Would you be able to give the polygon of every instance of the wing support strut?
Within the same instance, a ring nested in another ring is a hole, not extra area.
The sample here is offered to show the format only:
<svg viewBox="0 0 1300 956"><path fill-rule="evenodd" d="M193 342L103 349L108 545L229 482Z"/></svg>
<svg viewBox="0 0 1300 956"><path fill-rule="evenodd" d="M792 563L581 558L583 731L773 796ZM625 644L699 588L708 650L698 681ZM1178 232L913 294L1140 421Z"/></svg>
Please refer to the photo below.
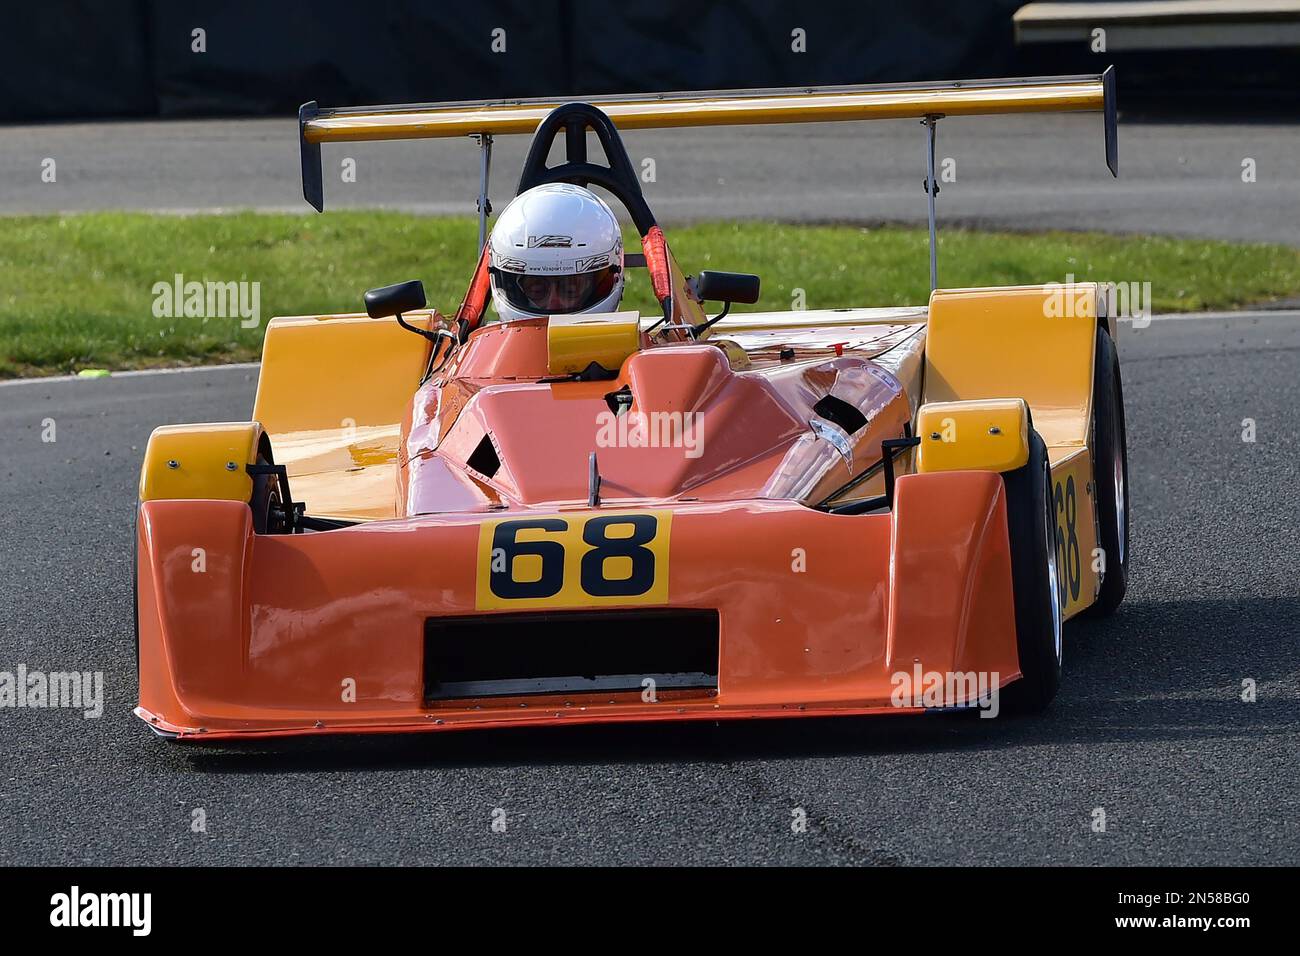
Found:
<svg viewBox="0 0 1300 956"><path fill-rule="evenodd" d="M935 169L937 122L944 114L929 114L921 121L927 132L927 177L923 184L927 194L929 242L930 287L932 291L938 288L937 275L936 198L939 192Z"/></svg>

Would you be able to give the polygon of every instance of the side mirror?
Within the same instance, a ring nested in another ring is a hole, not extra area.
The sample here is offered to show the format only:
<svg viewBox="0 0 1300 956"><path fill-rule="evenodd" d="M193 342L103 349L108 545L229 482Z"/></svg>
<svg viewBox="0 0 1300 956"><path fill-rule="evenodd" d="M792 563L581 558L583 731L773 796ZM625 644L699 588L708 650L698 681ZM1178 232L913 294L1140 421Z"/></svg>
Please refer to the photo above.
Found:
<svg viewBox="0 0 1300 956"><path fill-rule="evenodd" d="M371 318L395 317L398 324L403 328L436 343L443 337L447 337L454 343L458 340L454 334L446 330L428 331L414 326L403 320L403 314L426 309L426 297L421 280L411 280L406 282L369 290L363 295L367 313Z"/></svg>
<svg viewBox="0 0 1300 956"><path fill-rule="evenodd" d="M757 275L714 271L701 271L695 283L695 292L702 301L715 301L750 304L756 303L760 296L760 279Z"/></svg>
<svg viewBox="0 0 1300 956"><path fill-rule="evenodd" d="M695 294L701 301L720 301L724 303L724 309L713 318L692 327L692 337L697 339L713 325L725 317L729 312L731 305L736 302L752 304L759 300L760 292L760 280L758 276L750 274L709 271L702 271L696 279L694 285Z"/></svg>
<svg viewBox="0 0 1300 956"><path fill-rule="evenodd" d="M423 310L426 306L426 298L421 280L409 281L370 290L363 295L367 313L372 318L399 316L403 313Z"/></svg>

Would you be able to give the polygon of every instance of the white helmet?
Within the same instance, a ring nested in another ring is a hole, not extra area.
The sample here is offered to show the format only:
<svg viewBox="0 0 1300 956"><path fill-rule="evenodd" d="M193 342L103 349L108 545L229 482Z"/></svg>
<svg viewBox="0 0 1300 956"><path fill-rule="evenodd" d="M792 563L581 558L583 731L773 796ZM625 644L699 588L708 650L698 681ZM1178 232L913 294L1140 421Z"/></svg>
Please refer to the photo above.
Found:
<svg viewBox="0 0 1300 956"><path fill-rule="evenodd" d="M579 186L561 183L537 186L520 194L505 208L494 227L489 242L489 266L494 307L503 322L559 314L612 311L619 304L624 284L622 239L619 225L608 205L594 193Z"/></svg>

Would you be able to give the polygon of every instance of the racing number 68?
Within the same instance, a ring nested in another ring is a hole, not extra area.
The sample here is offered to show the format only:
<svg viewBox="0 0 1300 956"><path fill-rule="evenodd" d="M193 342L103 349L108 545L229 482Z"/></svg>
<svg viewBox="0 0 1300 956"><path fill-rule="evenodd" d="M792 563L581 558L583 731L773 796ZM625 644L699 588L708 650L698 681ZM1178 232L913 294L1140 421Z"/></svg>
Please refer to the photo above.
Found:
<svg viewBox="0 0 1300 956"><path fill-rule="evenodd" d="M576 521L581 527L581 540L586 547L579 560L577 587L581 595L598 598L632 598L648 594L657 579L657 555L649 546L659 533L659 522L655 514L628 514L590 517ZM566 540L574 548L570 519L555 517L501 521L492 531L489 588L494 597L506 600L540 600L555 597L566 589ZM528 530L545 532L545 539L520 540L519 533Z"/></svg>
<svg viewBox="0 0 1300 956"><path fill-rule="evenodd" d="M1077 535L1077 517L1078 505L1074 476L1070 475L1063 486L1060 482L1055 483L1054 502L1058 517L1057 536L1058 566L1065 572L1061 575L1062 605L1069 601L1078 601L1081 584L1081 558L1079 542Z"/></svg>

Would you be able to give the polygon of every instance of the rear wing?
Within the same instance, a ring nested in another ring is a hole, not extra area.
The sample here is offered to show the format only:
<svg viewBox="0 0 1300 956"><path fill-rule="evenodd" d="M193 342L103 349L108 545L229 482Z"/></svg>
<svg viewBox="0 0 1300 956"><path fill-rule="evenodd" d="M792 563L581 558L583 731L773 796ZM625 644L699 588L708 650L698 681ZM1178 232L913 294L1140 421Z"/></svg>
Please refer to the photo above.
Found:
<svg viewBox="0 0 1300 956"><path fill-rule="evenodd" d="M321 154L322 143L474 136L485 150L484 180L492 136L533 132L550 111L566 102L587 102L605 112L620 130L635 129L829 122L911 118L924 121L929 134L930 167L926 185L932 209L936 190L933 167L935 125L942 117L1044 112L1098 111L1103 113L1106 164L1117 177L1117 141L1114 67L1095 75L919 83L532 99L325 109L310 101L299 109L299 126L304 198L320 212L324 206ZM486 220L486 180L480 198L480 217Z"/></svg>

